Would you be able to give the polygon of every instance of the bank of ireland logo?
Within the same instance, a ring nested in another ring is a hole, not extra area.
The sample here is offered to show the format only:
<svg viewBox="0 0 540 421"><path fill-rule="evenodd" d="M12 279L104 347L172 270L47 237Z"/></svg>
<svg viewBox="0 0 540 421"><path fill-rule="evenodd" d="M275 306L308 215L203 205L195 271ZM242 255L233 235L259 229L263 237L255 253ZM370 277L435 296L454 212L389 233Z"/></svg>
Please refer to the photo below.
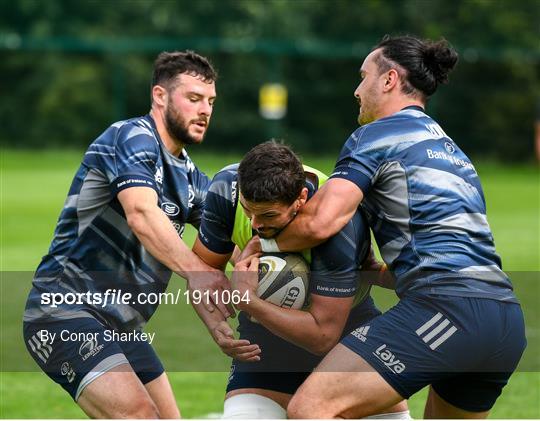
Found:
<svg viewBox="0 0 540 421"><path fill-rule="evenodd" d="M102 350L104 346L103 344L98 345L98 343L96 339L91 339L84 341L81 345L79 349L79 354L82 358L83 361L85 361L90 357L94 356Z"/></svg>
<svg viewBox="0 0 540 421"><path fill-rule="evenodd" d="M449 154L453 154L455 152L455 148L449 141L445 142L444 146L446 150Z"/></svg>
<svg viewBox="0 0 540 421"><path fill-rule="evenodd" d="M180 207L175 204L171 202L163 202L161 206L161 208L164 212L167 215L171 217L178 215L180 212Z"/></svg>

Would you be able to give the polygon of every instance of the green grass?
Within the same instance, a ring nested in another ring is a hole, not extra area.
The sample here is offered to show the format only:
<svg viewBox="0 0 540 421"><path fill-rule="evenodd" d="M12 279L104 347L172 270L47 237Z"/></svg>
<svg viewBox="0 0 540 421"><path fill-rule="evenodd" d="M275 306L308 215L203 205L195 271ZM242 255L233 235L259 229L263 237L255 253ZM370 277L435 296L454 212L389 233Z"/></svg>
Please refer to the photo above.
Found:
<svg viewBox="0 0 540 421"><path fill-rule="evenodd" d="M0 284L0 418L80 418L85 416L65 392L37 370L22 344L21 318L33 271L48 248L56 222L72 178L82 156L82 151L44 151L36 152L3 150L0 159L0 266L3 275ZM511 274L526 315L529 344L520 372L514 374L492 412L491 418L540 418L540 389L539 360L540 314L537 308L540 301L540 258L539 177L537 168L522 166L503 166L493 163L476 165L482 180L488 205L488 216L505 269ZM228 373L229 360L221 355L188 305L160 307L146 330L157 332L155 346L166 367L183 416L188 418L199 417L211 412L220 412ZM227 164L237 161L239 157L196 154L191 155L200 168L211 174ZM425 389L409 400L413 417L421 417L426 394ZM391 292L376 290L374 295L378 305L385 310L396 301ZM334 159L304 157L305 162L326 172L332 169ZM171 289L183 288L183 280L172 279ZM193 242L194 230L187 229L184 237L188 243Z"/></svg>

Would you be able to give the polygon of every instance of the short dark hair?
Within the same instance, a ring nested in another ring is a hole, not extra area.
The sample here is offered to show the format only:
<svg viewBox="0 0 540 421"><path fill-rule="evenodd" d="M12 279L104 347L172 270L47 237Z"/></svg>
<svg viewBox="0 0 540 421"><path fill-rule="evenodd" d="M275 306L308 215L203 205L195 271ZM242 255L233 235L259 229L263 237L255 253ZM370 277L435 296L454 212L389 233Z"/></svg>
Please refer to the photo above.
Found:
<svg viewBox="0 0 540 421"><path fill-rule="evenodd" d="M176 77L181 74L187 74L195 77L199 77L205 82L210 83L217 80L217 73L208 59L190 50L182 52L177 51L173 52L161 52L155 60L151 87L161 85L168 89L172 87Z"/></svg>
<svg viewBox="0 0 540 421"><path fill-rule="evenodd" d="M458 55L454 48L443 37L439 41L423 40L409 35L394 37L387 35L372 50L381 49L381 53L375 59L381 73L388 71L397 64L407 73L402 76L404 82L402 91L406 94L420 94L425 99L435 92L440 83L448 83L448 75L455 66L458 60Z"/></svg>
<svg viewBox="0 0 540 421"><path fill-rule="evenodd" d="M254 147L243 157L238 169L238 181L241 193L246 200L254 202L279 202L289 205L297 199L305 185L306 178L301 161L290 148L281 142L270 140Z"/></svg>

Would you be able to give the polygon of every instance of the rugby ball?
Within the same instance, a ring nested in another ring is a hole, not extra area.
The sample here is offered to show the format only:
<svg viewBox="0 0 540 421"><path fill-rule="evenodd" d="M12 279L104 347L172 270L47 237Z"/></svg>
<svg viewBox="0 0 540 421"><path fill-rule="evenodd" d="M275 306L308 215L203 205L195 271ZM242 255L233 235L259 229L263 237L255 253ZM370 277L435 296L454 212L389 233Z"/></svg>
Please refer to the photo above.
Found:
<svg viewBox="0 0 540 421"><path fill-rule="evenodd" d="M309 276L309 266L305 259L299 254L295 253L265 253L259 258L258 276L259 282L257 291L257 295L266 301L281 307L293 309L301 309L306 302L308 296Z"/></svg>

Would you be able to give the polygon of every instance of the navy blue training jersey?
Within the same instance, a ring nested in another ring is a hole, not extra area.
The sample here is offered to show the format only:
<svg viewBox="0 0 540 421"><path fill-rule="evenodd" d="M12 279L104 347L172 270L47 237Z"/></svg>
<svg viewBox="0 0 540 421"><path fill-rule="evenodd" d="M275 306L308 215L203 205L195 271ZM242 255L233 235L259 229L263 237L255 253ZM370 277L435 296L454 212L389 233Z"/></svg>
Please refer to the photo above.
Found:
<svg viewBox="0 0 540 421"><path fill-rule="evenodd" d="M355 304L364 301L369 295L369 285L359 284L358 276L360 267L366 256L370 246L369 228L361 212L357 212L348 224L337 234L325 242L311 250L310 275L310 292L319 295L335 297L347 297L356 296ZM240 222L237 213L239 191L237 181L238 164L233 164L223 169L215 175L209 188L204 209L199 235L200 241L211 251L220 254L227 254L232 252L235 246L234 235L235 223ZM317 181L307 177L306 184L308 191L308 201L318 188Z"/></svg>
<svg viewBox="0 0 540 421"><path fill-rule="evenodd" d="M408 107L398 112L357 129L345 143L331 178L344 178L354 183L363 191L364 197L362 204L384 260L396 276L396 292L401 296L408 291L420 289L431 293L512 301L516 301L511 283L501 268L501 261L495 250L493 237L486 218L486 205L478 174L469 159L435 121L425 114L420 107Z"/></svg>
<svg viewBox="0 0 540 421"><path fill-rule="evenodd" d="M116 289L134 296L165 291L172 272L146 251L129 227L117 194L126 188L143 186L154 189L158 196L158 203L181 237L185 223L199 226L209 181L208 177L197 169L184 150L179 157L173 156L163 145L151 115L113 123L90 145L74 178L58 222L48 254L44 257L36 272L24 316L24 321L38 321L52 318L69 319L76 317L95 317L116 329L123 330L140 329L156 310L157 304L141 304L137 302L100 306L88 302L54 307L42 303L42 293L104 293L109 289Z"/></svg>

